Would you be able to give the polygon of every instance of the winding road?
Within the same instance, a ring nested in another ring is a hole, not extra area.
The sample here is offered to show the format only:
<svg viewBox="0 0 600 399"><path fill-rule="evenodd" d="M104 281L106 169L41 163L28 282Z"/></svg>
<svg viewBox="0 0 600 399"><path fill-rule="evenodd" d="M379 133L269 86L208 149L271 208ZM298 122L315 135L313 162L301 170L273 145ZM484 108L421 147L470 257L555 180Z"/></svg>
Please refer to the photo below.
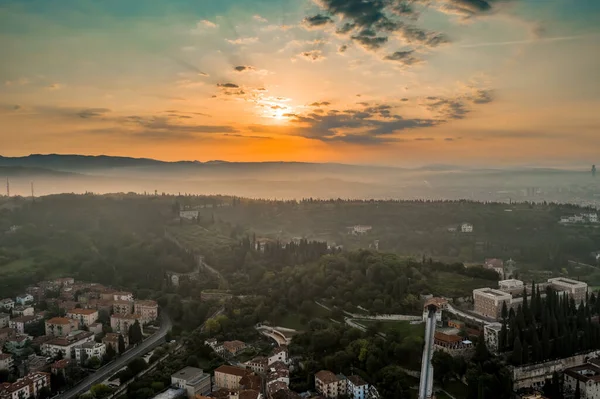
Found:
<svg viewBox="0 0 600 399"><path fill-rule="evenodd" d="M129 350L122 356L118 358L114 361L100 368L93 374L89 376L72 388L58 396L62 399L72 399L89 390L94 385L103 381L119 370L127 365L127 363L135 358L139 357L163 343L167 333L172 327L172 323L170 319L165 313L160 313L161 323L160 329L137 346Z"/></svg>

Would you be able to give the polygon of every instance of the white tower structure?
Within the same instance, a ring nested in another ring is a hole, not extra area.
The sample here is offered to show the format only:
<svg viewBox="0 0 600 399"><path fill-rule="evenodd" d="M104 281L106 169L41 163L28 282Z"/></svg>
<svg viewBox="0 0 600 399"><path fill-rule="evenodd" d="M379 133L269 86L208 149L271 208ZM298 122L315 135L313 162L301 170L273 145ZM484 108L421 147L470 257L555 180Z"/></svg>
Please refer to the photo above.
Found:
<svg viewBox="0 0 600 399"><path fill-rule="evenodd" d="M437 313L442 310L434 303L430 303L426 305L427 314L425 330L425 345L423 350L418 399L431 399L433 396L433 380L434 370L431 362L434 350L434 342L437 317Z"/></svg>

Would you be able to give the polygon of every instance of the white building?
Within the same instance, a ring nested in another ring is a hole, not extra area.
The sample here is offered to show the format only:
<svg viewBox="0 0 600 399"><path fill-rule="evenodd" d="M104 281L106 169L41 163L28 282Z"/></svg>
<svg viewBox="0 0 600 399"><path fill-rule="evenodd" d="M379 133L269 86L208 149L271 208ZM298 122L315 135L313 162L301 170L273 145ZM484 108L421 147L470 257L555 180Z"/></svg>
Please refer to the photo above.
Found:
<svg viewBox="0 0 600 399"><path fill-rule="evenodd" d="M134 313L140 315L142 323L148 323L154 321L158 318L158 305L156 301L152 300L138 300L134 302Z"/></svg>
<svg viewBox="0 0 600 399"><path fill-rule="evenodd" d="M91 341L85 343L80 346L74 348L75 356L77 363L81 364L94 357L102 361L102 358L106 352L106 345L103 343L99 343Z"/></svg>
<svg viewBox="0 0 600 399"><path fill-rule="evenodd" d="M127 315L111 315L111 327L114 332L124 334L122 335L127 335L130 327L134 324L137 319L143 332L143 324L141 321L141 316L134 314L129 314Z"/></svg>
<svg viewBox="0 0 600 399"><path fill-rule="evenodd" d="M121 291L123 292L117 292L113 293L113 300L116 301L132 301L134 300L133 295L133 293L129 292Z"/></svg>
<svg viewBox="0 0 600 399"><path fill-rule="evenodd" d="M1 300L0 301L0 308L2 308L5 310L10 311L15 305L15 301L10 298L6 298Z"/></svg>
<svg viewBox="0 0 600 399"><path fill-rule="evenodd" d="M191 367L187 367L170 376L171 378L171 384L186 391L187 397L191 399L197 396L206 395L211 392L211 375L204 373L202 369Z"/></svg>
<svg viewBox="0 0 600 399"><path fill-rule="evenodd" d="M524 289L524 285L523 281L515 279L509 279L505 280L502 280L498 282L499 289L502 290L509 290Z"/></svg>
<svg viewBox="0 0 600 399"><path fill-rule="evenodd" d="M461 226L461 232L464 233L472 233L474 230L474 228L472 224L470 223L462 223Z"/></svg>
<svg viewBox="0 0 600 399"><path fill-rule="evenodd" d="M337 376L333 373L329 371L325 370L321 370L315 374L315 387L318 392L327 398L336 398L341 395L346 395L346 380L341 378Z"/></svg>
<svg viewBox="0 0 600 399"><path fill-rule="evenodd" d="M372 226L366 225L356 225L352 227L351 226L351 230L352 234L356 235L360 235L369 233L372 229Z"/></svg>
<svg viewBox="0 0 600 399"><path fill-rule="evenodd" d="M353 399L367 399L369 391L369 385L357 375L352 375L346 378L347 384L346 395Z"/></svg>
<svg viewBox="0 0 600 399"><path fill-rule="evenodd" d="M499 353L499 348L500 332L503 326L499 323L493 323L484 325L484 338L487 349L491 352L495 354Z"/></svg>
<svg viewBox="0 0 600 399"><path fill-rule="evenodd" d="M0 353L0 370L10 370L13 368L14 364L14 360L12 355L8 354Z"/></svg>
<svg viewBox="0 0 600 399"><path fill-rule="evenodd" d="M94 309L75 308L70 310L66 313L66 317L78 321L80 325L86 326L88 327L97 321L98 317L98 311Z"/></svg>
<svg viewBox="0 0 600 399"><path fill-rule="evenodd" d="M577 305L582 301L586 301L587 287L587 283L583 282L562 277L548 279L548 282L554 290L561 291L568 293L570 297L572 297Z"/></svg>
<svg viewBox="0 0 600 399"><path fill-rule="evenodd" d="M30 294L26 294L28 293L24 294L23 294L16 297L16 303L21 305L25 305L33 302L34 301L34 297Z"/></svg>
<svg viewBox="0 0 600 399"><path fill-rule="evenodd" d="M218 342L217 340L213 338L214 339L209 339L205 341L205 345L206 345L210 346L213 350L214 351L218 353L223 353L225 349L224 348L223 343Z"/></svg>
<svg viewBox="0 0 600 399"><path fill-rule="evenodd" d="M12 315L13 317L24 316L33 316L34 314L34 309L32 306L26 305L19 305L12 308Z"/></svg>
<svg viewBox="0 0 600 399"><path fill-rule="evenodd" d="M276 362L282 362L287 365L289 364L288 353L287 347L285 346L281 346L274 348L274 349L271 353L267 359L267 365L270 365Z"/></svg>
<svg viewBox="0 0 600 399"><path fill-rule="evenodd" d="M180 218L184 219L191 220L197 219L199 215L199 211L195 210L181 210L180 213Z"/></svg>
<svg viewBox="0 0 600 399"><path fill-rule="evenodd" d="M600 367L590 363L568 368L564 370L564 387L565 393L574 393L578 384L579 386L581 395L581 399L600 399Z"/></svg>
<svg viewBox="0 0 600 399"><path fill-rule="evenodd" d="M9 327L14 329L20 334L24 334L25 332L25 327L30 324L31 324L37 321L37 318L34 316L21 316L10 320L9 325Z"/></svg>
<svg viewBox="0 0 600 399"><path fill-rule="evenodd" d="M75 349L88 342L94 342L94 332L76 331L65 337L58 337L46 342L42 344L41 348L43 355L50 357L56 357L59 352L62 353L62 357L66 359L76 359Z"/></svg>
<svg viewBox="0 0 600 399"><path fill-rule="evenodd" d="M9 326L10 315L6 313L0 313L0 329L5 328Z"/></svg>
<svg viewBox="0 0 600 399"><path fill-rule="evenodd" d="M50 319L45 322L45 329L46 335L57 336L68 336L71 332L76 331L79 327L78 321L72 319L59 317L55 317Z"/></svg>

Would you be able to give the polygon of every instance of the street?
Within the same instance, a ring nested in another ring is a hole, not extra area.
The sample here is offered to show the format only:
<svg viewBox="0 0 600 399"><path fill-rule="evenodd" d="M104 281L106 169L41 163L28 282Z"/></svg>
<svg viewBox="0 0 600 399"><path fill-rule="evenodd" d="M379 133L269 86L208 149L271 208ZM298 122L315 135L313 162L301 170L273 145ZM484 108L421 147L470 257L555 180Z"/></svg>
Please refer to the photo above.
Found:
<svg viewBox="0 0 600 399"><path fill-rule="evenodd" d="M122 356L118 358L113 362L106 365L97 370L94 374L90 375L75 386L59 396L60 398L69 399L73 399L89 390L92 386L101 382L115 373L120 369L126 366L128 362L137 357L139 357L158 346L164 342L164 338L172 326L171 320L165 313L161 313L161 326L159 330L136 347L128 351Z"/></svg>

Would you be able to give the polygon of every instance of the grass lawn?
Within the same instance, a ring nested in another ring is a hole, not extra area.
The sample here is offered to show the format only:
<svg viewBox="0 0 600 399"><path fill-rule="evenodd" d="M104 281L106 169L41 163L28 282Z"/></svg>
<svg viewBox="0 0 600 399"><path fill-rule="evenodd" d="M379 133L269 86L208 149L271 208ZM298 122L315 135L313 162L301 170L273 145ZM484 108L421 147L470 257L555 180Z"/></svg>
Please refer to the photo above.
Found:
<svg viewBox="0 0 600 399"><path fill-rule="evenodd" d="M279 319L274 321L273 320L273 325L298 330L305 330L312 319L320 318L321 319L328 320L330 316L330 312L314 303L311 306L310 312L311 316L309 317L306 316L302 317L300 313L292 312L288 313ZM301 318L307 319L305 323L302 323Z"/></svg>
<svg viewBox="0 0 600 399"><path fill-rule="evenodd" d="M497 283L489 280L475 278L448 272L436 272L436 278L431 281L432 294L436 296L453 297L463 297L472 295L473 289L487 287L493 287L497 286Z"/></svg>
<svg viewBox="0 0 600 399"><path fill-rule="evenodd" d="M357 319L353 319L357 322L367 327L377 323L381 323L381 332L387 332L393 329L398 330L402 336L424 336L424 327L425 327L423 323L415 324L411 324L407 321L395 321L375 320Z"/></svg>
<svg viewBox="0 0 600 399"><path fill-rule="evenodd" d="M24 259L19 259L4 265L0 266L0 275L4 275L15 274L20 273L26 271L32 267L34 263L34 260L30 258L26 258Z"/></svg>

